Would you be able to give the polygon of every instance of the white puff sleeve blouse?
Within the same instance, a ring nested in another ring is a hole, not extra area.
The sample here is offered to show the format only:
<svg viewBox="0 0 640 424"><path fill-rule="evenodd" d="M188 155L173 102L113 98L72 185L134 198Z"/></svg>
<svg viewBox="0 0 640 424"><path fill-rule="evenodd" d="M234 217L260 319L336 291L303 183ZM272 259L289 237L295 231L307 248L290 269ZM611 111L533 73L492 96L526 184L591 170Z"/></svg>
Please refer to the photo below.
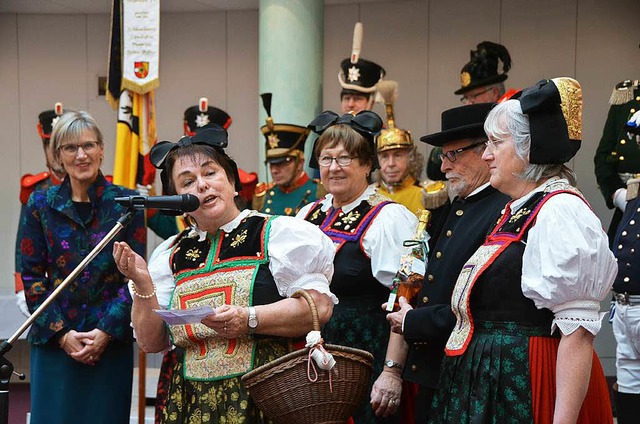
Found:
<svg viewBox="0 0 640 424"><path fill-rule="evenodd" d="M566 336L581 326L594 335L600 330L601 325L600 302L609 294L617 272L617 266L615 258L608 246L608 240L600 221L587 204L577 196L565 192L551 197L541 208L534 224L529 232L523 258L522 281L522 290L524 295L533 300L537 308L549 308L554 314L551 332L558 328ZM512 203L512 213L517 212L516 204L522 205L530 195ZM544 190L544 185L533 191Z"/></svg>

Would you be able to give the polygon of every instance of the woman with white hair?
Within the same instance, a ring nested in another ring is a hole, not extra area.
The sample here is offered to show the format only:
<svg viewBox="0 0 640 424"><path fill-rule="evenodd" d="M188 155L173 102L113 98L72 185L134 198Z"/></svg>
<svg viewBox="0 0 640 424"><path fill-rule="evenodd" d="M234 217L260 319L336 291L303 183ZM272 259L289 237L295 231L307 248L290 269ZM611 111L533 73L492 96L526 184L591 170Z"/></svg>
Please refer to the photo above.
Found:
<svg viewBox="0 0 640 424"><path fill-rule="evenodd" d="M601 327L600 301L607 296L616 273L616 263L599 220L576 188L573 173L565 164L578 151L581 134L581 90L577 81L567 78L542 81L523 91L517 100L510 100L495 106L484 123L489 140L483 158L490 165L490 184L513 199L484 243L469 260L459 275L452 298L452 308L458 321L447 343L438 392L434 398L432 423L483 423L506 422L529 423L612 423L611 409L603 372L593 348L593 339Z"/></svg>

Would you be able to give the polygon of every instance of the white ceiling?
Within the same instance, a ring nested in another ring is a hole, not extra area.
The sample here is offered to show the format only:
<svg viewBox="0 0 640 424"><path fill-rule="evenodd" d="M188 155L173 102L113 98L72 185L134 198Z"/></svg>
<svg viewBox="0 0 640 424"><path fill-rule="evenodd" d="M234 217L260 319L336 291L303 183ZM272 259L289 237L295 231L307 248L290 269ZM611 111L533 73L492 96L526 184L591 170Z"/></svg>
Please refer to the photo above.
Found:
<svg viewBox="0 0 640 424"><path fill-rule="evenodd" d="M106 14L110 13L113 0L0 0L0 13L37 14ZM230 10L258 9L259 0L161 0L161 12L196 12ZM346 4L387 1L402 1L400 0L325 0L325 4Z"/></svg>

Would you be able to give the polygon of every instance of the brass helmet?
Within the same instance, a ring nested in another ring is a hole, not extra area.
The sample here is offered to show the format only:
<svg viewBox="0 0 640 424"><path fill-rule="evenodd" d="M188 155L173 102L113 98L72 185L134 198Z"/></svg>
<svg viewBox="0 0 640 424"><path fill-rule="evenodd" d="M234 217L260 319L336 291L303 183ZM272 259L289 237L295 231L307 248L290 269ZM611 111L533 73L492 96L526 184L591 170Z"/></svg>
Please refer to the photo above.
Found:
<svg viewBox="0 0 640 424"><path fill-rule="evenodd" d="M413 148L413 142L410 132L396 127L393 109L393 105L397 99L398 93L398 82L389 80L383 80L378 83L378 94L377 101L385 104L387 119L387 128L383 129L378 136L376 142L376 152L382 152L393 149L404 148Z"/></svg>

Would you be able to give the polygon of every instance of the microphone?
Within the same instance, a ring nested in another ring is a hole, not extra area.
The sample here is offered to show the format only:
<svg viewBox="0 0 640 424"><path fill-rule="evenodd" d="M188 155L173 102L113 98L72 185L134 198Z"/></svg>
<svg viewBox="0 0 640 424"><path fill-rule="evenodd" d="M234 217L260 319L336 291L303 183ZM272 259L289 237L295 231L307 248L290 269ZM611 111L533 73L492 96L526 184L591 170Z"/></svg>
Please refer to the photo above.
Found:
<svg viewBox="0 0 640 424"><path fill-rule="evenodd" d="M155 196L139 195L117 197L113 200L126 207L138 210L149 208L158 209L162 211L177 212L181 213L194 211L199 208L200 204L199 200L196 196L189 194L184 194L180 195Z"/></svg>

